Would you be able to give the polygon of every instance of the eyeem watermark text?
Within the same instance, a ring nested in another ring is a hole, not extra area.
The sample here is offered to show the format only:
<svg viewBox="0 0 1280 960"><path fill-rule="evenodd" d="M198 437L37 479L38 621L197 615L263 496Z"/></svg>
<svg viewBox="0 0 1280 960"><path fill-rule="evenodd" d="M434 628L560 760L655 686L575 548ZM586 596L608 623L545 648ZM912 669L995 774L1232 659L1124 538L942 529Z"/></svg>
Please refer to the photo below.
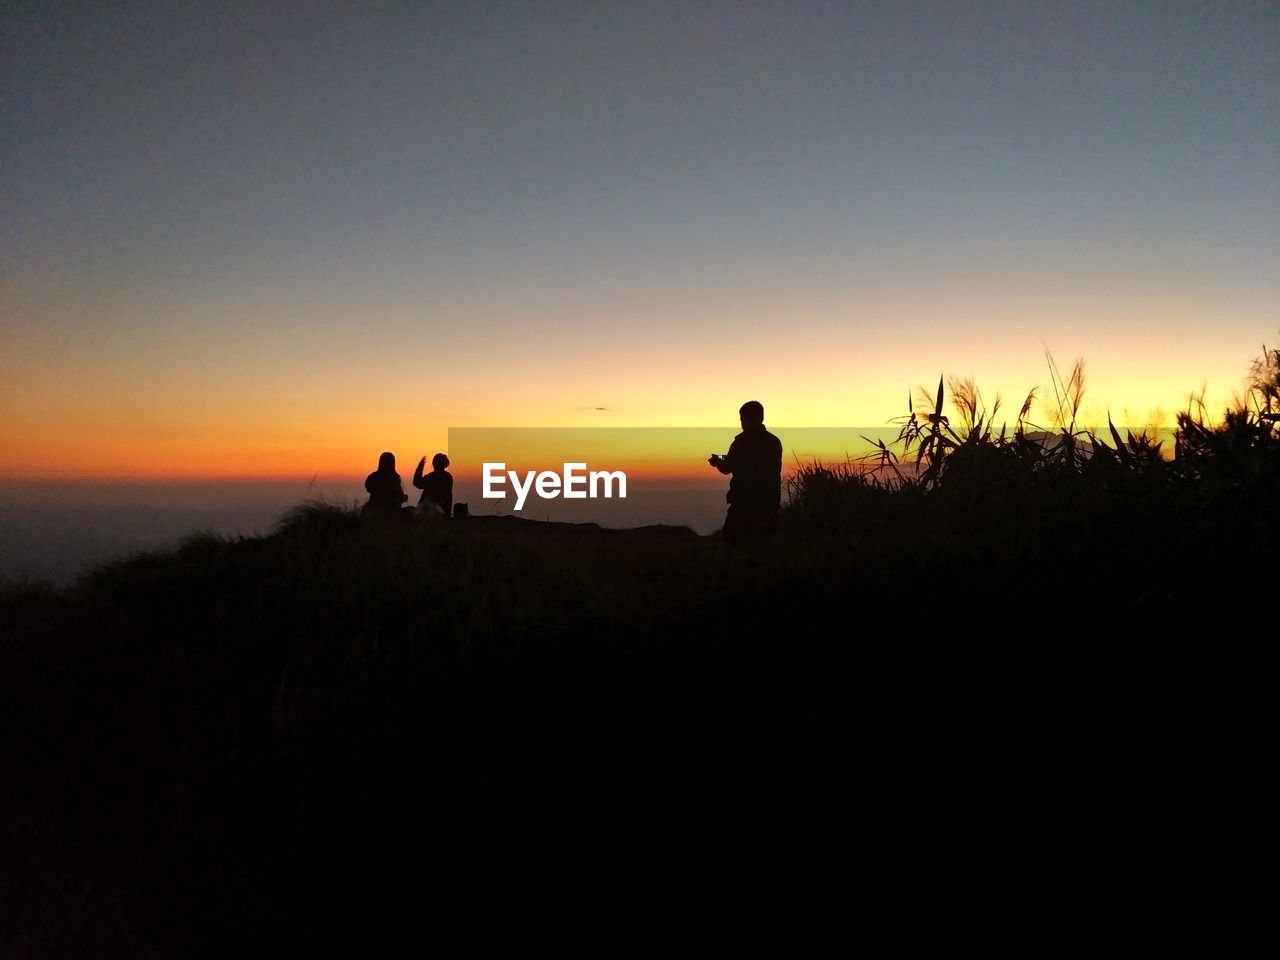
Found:
<svg viewBox="0 0 1280 960"><path fill-rule="evenodd" d="M561 496L566 499L626 498L626 474L622 471L588 471L585 462L564 462L561 475L551 471L526 471L523 477L515 470L507 470L504 462L484 462L483 467L483 481L482 496L486 499L503 499L507 496L504 488L508 480L516 496L514 510L521 511L530 492L535 492L542 499L554 499Z"/></svg>

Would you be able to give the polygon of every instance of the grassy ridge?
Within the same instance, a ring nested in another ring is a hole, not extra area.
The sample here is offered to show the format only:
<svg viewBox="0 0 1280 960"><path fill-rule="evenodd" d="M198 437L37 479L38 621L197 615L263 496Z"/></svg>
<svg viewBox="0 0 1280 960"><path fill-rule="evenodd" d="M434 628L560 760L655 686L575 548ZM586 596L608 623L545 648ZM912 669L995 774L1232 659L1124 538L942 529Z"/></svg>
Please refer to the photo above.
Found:
<svg viewBox="0 0 1280 960"><path fill-rule="evenodd" d="M905 943L931 929L1001 938L1032 925L1089 946L1131 929L1147 936L1245 936L1264 908L1274 844L1276 706L1260 662L1274 639L1278 459L1270 393L1214 426L1192 418L1181 425L1177 457L1165 460L1139 438L1082 434L1068 417L1057 431L991 431L972 393L952 426L941 409L909 419L893 456L915 470L814 465L798 470L776 542L716 561L718 540L671 529L613 531L512 521L378 525L336 506L299 506L267 537L232 540L197 534L175 551L103 567L69 592L14 588L0 595L1 674L4 945L18 955L224 955L249 943L262 952L371 954L393 939L425 954L458 936L473 946L514 937L526 952L646 954L680 948L793 955L800 947L889 931Z"/></svg>

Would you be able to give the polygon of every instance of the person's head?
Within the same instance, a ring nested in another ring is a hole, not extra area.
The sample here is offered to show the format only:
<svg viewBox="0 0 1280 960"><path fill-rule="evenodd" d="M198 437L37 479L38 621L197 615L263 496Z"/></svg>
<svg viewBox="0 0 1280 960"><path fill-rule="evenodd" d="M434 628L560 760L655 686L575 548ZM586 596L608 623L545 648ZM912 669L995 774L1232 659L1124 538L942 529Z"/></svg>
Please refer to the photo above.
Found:
<svg viewBox="0 0 1280 960"><path fill-rule="evenodd" d="M391 452L383 452L380 456L378 466L378 472L383 473L390 473L395 472L395 455Z"/></svg>
<svg viewBox="0 0 1280 960"><path fill-rule="evenodd" d="M764 410L763 406L760 402L752 400L745 403L741 406L739 411L741 424L745 428L751 426L755 426L762 425L764 421Z"/></svg>
<svg viewBox="0 0 1280 960"><path fill-rule="evenodd" d="M443 453L436 453L432 459L432 466L434 470L444 470L449 466L450 462L447 456Z"/></svg>

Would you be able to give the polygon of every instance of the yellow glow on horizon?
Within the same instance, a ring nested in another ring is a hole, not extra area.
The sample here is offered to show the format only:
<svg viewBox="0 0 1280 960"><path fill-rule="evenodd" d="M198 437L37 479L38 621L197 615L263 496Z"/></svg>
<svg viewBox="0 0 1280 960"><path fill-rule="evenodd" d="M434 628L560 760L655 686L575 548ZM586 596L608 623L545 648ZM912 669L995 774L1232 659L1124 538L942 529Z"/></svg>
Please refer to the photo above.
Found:
<svg viewBox="0 0 1280 960"><path fill-rule="evenodd" d="M8 382L0 398L0 476L11 478L251 479L362 476L374 468L381 450L395 451L402 476L410 475L419 456L447 450L449 427L703 427L723 423L723 441L696 456L695 473L707 453L725 450L737 428L737 407L748 398L765 402L768 425L879 428L907 412L908 395L923 387L932 394L940 373L973 376L989 407L1002 394L1002 417L1013 418L1029 387L1040 388L1031 421L1049 426L1046 404L1052 394L1043 348L1049 342L1064 375L1077 355L1085 357L1088 386L1080 425L1105 428L1108 413L1118 426L1168 425L1205 384L1208 413L1216 418L1242 388L1243 374L1268 335L1230 340L1178 339L1176 329L1202 330L1213 325L1200 306L1155 299L1141 310L1103 305L1101 295L1035 307L1029 294L979 310L977 293L955 299L923 294L906 304L851 295L789 309L783 298L741 305L731 324L707 305L691 304L676 312L687 334L668 333L638 339L618 331L645 325L621 306L596 340L581 331L499 348L421 354L416 345L371 347L357 336L309 354L283 341L275 355L232 358L189 350L171 356L98 354L87 346L48 343L6 344ZM1175 334L1158 337L1162 324Z"/></svg>

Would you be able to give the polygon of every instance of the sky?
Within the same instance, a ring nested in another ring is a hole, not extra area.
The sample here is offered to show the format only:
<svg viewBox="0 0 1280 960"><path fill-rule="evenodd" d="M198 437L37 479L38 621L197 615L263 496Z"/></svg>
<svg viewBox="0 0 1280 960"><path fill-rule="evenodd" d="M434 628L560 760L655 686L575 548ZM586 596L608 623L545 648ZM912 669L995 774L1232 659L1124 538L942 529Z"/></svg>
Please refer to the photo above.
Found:
<svg viewBox="0 0 1280 960"><path fill-rule="evenodd" d="M1169 422L1191 392L1205 389L1211 409L1227 403L1262 345L1280 339L1280 10L1274 2L891 2L877 3L5 4L0 238L0 479L69 480L362 477L386 448L408 463L445 446L450 426L733 426L743 400L763 400L771 425L880 425L906 411L908 393L946 373L969 377L1015 410L1030 386L1047 387L1046 347L1064 367L1083 356L1089 376L1085 413L1097 422Z"/></svg>

